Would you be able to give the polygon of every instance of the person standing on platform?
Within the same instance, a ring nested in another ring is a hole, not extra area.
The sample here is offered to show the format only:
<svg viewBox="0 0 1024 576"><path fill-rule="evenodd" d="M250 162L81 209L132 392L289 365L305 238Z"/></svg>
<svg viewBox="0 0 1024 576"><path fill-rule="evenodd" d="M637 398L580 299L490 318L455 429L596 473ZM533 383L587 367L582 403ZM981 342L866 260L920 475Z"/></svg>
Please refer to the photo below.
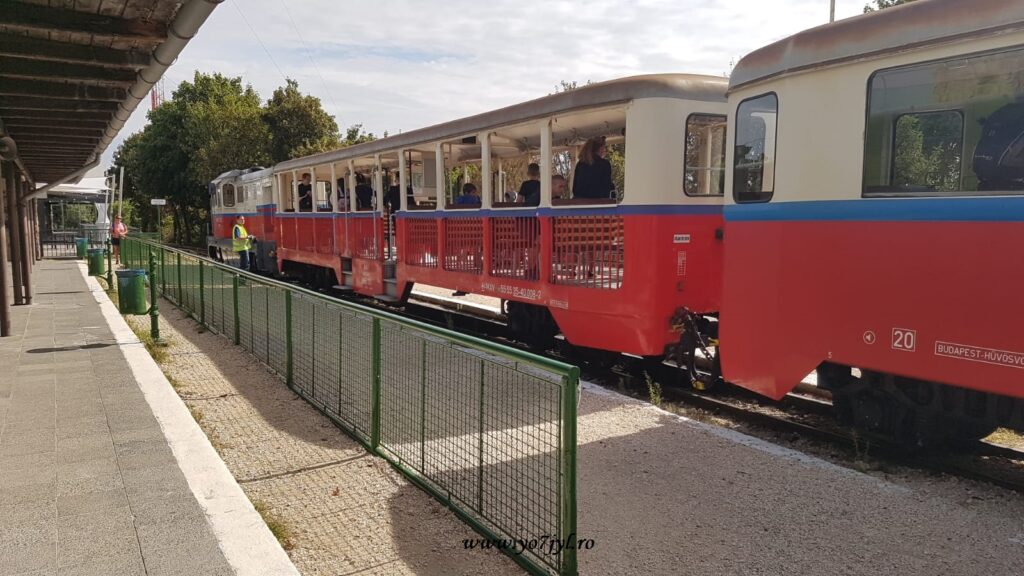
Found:
<svg viewBox="0 0 1024 576"><path fill-rule="evenodd" d="M111 242L113 251L113 255L117 264L120 264L120 245L121 239L126 237L128 232L127 226L123 222L120 216L115 216L111 231Z"/></svg>
<svg viewBox="0 0 1024 576"><path fill-rule="evenodd" d="M250 252L252 245L253 237L249 235L245 227L245 221L244 216L239 215L233 228L232 233L232 250L238 254L239 258L239 268L243 270L250 270Z"/></svg>

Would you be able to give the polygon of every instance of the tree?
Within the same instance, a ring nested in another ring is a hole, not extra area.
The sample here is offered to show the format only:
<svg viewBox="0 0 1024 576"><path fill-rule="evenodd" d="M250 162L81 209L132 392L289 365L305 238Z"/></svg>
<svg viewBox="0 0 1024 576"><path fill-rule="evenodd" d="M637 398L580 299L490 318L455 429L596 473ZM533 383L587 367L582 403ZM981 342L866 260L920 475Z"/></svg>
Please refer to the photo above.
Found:
<svg viewBox="0 0 1024 576"><path fill-rule="evenodd" d="M286 85L275 90L264 111L263 117L270 131L271 139L270 152L272 161L276 163L289 159L338 148L341 143L337 123L333 117L324 111L318 98L308 95L303 95L299 90L297 81L286 79Z"/></svg>
<svg viewBox="0 0 1024 576"><path fill-rule="evenodd" d="M867 13L885 9L895 6L909 3L915 0L873 0L874 7L870 4L865 5L864 9L864 13Z"/></svg>
<svg viewBox="0 0 1024 576"><path fill-rule="evenodd" d="M347 129L341 143L341 147L345 147L372 141L377 139L373 133L366 133L363 129L363 124L354 124Z"/></svg>

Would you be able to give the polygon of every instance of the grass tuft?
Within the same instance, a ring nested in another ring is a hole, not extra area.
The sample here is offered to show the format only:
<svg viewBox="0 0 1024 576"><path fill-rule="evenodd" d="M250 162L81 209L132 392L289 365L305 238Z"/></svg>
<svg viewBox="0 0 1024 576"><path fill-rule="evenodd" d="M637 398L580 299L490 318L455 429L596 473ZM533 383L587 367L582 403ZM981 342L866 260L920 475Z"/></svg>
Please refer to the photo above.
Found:
<svg viewBox="0 0 1024 576"><path fill-rule="evenodd" d="M291 550L295 547L292 530L281 518L271 511L269 506L261 500L257 499L252 501L254 507L261 516L274 536L285 550Z"/></svg>
<svg viewBox="0 0 1024 576"><path fill-rule="evenodd" d="M189 411L197 424L201 424L205 416L203 412L199 409L191 406L188 406Z"/></svg>
<svg viewBox="0 0 1024 576"><path fill-rule="evenodd" d="M645 371L644 376L647 386L650 404L660 407L663 399L662 394L662 388L660 383L655 382L651 376Z"/></svg>
<svg viewBox="0 0 1024 576"><path fill-rule="evenodd" d="M139 328L133 325L132 330L144 345L149 353L158 364L162 364L168 360L168 346L166 342L158 343L153 340L148 329Z"/></svg>

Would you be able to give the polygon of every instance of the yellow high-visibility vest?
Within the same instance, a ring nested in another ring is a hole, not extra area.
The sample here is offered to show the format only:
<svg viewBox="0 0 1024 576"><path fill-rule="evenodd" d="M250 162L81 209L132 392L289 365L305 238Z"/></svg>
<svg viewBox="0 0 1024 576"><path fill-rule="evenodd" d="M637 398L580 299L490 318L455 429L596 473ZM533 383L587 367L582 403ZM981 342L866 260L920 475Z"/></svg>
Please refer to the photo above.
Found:
<svg viewBox="0 0 1024 576"><path fill-rule="evenodd" d="M243 225L235 224L232 233L232 249L236 252L248 251L251 247L251 242L247 230Z"/></svg>

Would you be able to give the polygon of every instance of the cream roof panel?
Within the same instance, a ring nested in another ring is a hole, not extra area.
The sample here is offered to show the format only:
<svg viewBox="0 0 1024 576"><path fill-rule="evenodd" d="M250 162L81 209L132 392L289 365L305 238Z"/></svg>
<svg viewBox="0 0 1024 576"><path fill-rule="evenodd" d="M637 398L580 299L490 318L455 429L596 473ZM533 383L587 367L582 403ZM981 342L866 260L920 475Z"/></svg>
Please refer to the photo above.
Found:
<svg viewBox="0 0 1024 576"><path fill-rule="evenodd" d="M900 49L908 49L966 37L990 34L1002 31L1024 29L1024 0L919 0L914 2L812 28L752 52L739 61L731 76L730 89L782 74L879 54Z"/></svg>
<svg viewBox="0 0 1024 576"><path fill-rule="evenodd" d="M590 85L469 117L337 150L282 162L273 169L280 172L370 155L384 151L417 146L429 142L443 140L575 110L607 105L642 98L672 98L710 102L724 102L728 80L722 77L678 74L661 74L630 77Z"/></svg>

